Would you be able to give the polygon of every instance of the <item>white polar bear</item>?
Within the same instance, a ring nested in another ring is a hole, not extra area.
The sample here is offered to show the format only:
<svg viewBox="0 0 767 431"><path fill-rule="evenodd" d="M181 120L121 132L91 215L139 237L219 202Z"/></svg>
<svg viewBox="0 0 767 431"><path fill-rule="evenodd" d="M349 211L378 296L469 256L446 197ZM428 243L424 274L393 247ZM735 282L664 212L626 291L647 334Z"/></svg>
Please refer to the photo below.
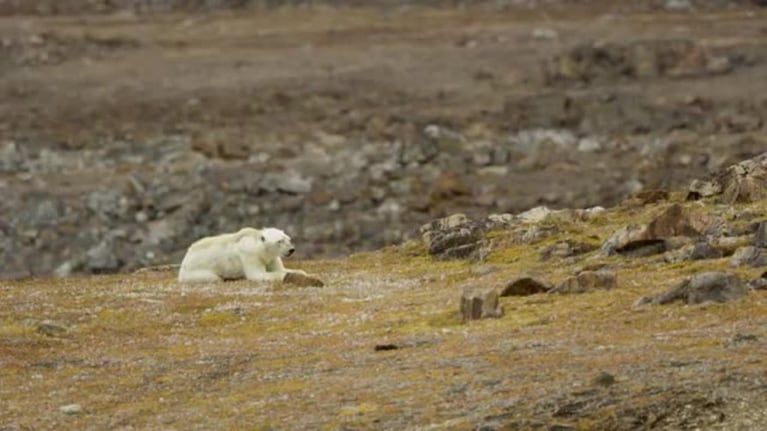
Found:
<svg viewBox="0 0 767 431"><path fill-rule="evenodd" d="M252 228L244 228L237 232L202 238L191 245L181 263L178 278L179 282L212 282L226 280L246 279L257 281L282 281L288 273L296 273L306 276L306 272L299 270L289 270L284 267L282 257L290 256L295 250L289 236L279 229L273 228L258 229Z"/></svg>

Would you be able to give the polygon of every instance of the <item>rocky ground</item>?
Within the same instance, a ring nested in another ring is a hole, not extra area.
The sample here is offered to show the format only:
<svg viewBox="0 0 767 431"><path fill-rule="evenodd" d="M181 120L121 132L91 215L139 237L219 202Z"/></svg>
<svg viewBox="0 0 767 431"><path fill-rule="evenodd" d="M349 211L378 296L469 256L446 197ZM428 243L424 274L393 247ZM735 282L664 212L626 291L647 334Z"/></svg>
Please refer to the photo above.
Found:
<svg viewBox="0 0 767 431"><path fill-rule="evenodd" d="M22 1L0 0L0 258L3 278L53 274L102 273L179 261L185 247L197 237L249 226L276 225L293 235L303 258L337 256L397 243L415 236L418 225L459 211L472 216L521 211L543 204L553 208L613 206L631 192L685 186L690 179L765 150L767 11L756 1L647 1L615 6L615 2L478 2L473 7L417 2L367 2L365 7L340 7L335 3L280 2L66 1Z"/></svg>
<svg viewBox="0 0 767 431"><path fill-rule="evenodd" d="M474 3L376 1L357 8L338 8L339 2L220 1L130 0L0 1L0 278L25 278L0 281L0 431L38 430L399 429L428 430L755 430L767 423L765 356L767 352L767 97L767 12L758 1L647 1L637 2L499 1ZM293 234L302 256L286 263L321 277L324 287L236 282L192 286L177 284L173 271L127 271L145 265L176 261L195 237L246 225L277 225Z"/></svg>
<svg viewBox="0 0 767 431"><path fill-rule="evenodd" d="M767 421L765 358L767 346L767 152L694 182L688 189L639 193L609 209L552 210L541 206L523 213L470 217L458 213L421 226L419 238L392 247L333 260L289 261L289 266L302 268L325 280L324 288L238 282L181 286L169 271L0 282L0 430L9 431L36 429L78 430L359 429L467 430L756 430Z"/></svg>

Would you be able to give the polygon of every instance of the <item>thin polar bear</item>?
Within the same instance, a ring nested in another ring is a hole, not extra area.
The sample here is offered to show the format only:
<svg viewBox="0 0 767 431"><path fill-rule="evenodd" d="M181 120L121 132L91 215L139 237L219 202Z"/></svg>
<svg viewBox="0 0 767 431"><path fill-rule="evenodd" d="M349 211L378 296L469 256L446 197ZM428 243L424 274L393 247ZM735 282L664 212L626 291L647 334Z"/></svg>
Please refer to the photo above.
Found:
<svg viewBox="0 0 767 431"><path fill-rule="evenodd" d="M272 228L259 229L251 228L243 228L237 232L202 238L191 245L181 263L178 278L179 282L212 282L226 280L246 279L256 281L283 281L286 275L291 273L306 276L306 272L299 270L289 270L284 267L282 258L292 255L295 250L290 237L280 229Z"/></svg>

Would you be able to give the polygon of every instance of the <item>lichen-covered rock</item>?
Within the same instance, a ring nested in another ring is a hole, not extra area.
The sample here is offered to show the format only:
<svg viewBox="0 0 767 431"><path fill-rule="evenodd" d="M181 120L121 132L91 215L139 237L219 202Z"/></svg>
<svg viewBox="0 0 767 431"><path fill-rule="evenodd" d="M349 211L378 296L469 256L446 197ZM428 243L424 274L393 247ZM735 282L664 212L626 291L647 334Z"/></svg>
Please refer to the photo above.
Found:
<svg viewBox="0 0 767 431"><path fill-rule="evenodd" d="M443 259L459 259L468 258L478 251L484 233L482 229L475 225L466 225L435 233L428 245L430 255Z"/></svg>
<svg viewBox="0 0 767 431"><path fill-rule="evenodd" d="M688 278L668 291L655 296L641 298L636 305L653 304L665 304L680 300L688 304L697 304L705 302L726 302L738 299L748 294L748 287L734 274L722 272L703 272Z"/></svg>
<svg viewBox="0 0 767 431"><path fill-rule="evenodd" d="M629 225L614 232L602 245L602 254L606 256L617 254L636 257L665 252L669 249L667 239L680 236L695 237L702 235L711 224L711 218L705 213L689 209L678 204L673 204L663 209L648 225Z"/></svg>
<svg viewBox="0 0 767 431"><path fill-rule="evenodd" d="M461 317L463 321L467 321L488 318L497 318L503 316L503 310L498 301L498 292L494 289L485 289L465 288L461 298L460 311Z"/></svg>
<svg viewBox="0 0 767 431"><path fill-rule="evenodd" d="M541 253L541 260L545 261L554 258L565 258L584 254L595 250L599 247L593 244L571 240L560 241L545 248Z"/></svg>
<svg viewBox="0 0 767 431"><path fill-rule="evenodd" d="M438 232L448 230L465 224L470 221L466 214L458 213L435 220L420 227L419 231L420 231L424 244L430 246L433 235Z"/></svg>
<svg viewBox="0 0 767 431"><path fill-rule="evenodd" d="M754 234L754 246L760 248L767 248L767 222L762 221L757 224L757 228Z"/></svg>
<svg viewBox="0 0 767 431"><path fill-rule="evenodd" d="M756 267L767 266L767 250L752 246L737 248L730 259L730 265L733 267L747 266Z"/></svg>
<svg viewBox="0 0 767 431"><path fill-rule="evenodd" d="M685 245L678 249L668 251L664 254L663 258L665 262L670 263L693 260L712 259L722 258L723 254L722 251L714 247L707 242L696 242L692 244Z"/></svg>
<svg viewBox="0 0 767 431"><path fill-rule="evenodd" d="M755 157L730 166L723 170L716 173L707 179L692 181L688 191L688 199L692 200L714 196L721 195L721 200L726 203L746 203L767 199L767 153L763 153Z"/></svg>
<svg viewBox="0 0 767 431"><path fill-rule="evenodd" d="M605 270L598 270L594 271L582 271L575 275L567 278L559 285L550 291L552 293L561 293L565 294L576 293L583 293L595 290L603 290L615 288L617 285L617 276L613 271Z"/></svg>

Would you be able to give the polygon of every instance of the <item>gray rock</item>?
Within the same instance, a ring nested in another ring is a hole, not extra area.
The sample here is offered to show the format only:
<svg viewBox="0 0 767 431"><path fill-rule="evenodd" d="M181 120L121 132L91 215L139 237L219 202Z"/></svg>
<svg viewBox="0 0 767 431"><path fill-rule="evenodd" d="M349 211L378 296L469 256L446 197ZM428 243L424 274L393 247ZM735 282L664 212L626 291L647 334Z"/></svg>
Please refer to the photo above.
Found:
<svg viewBox="0 0 767 431"><path fill-rule="evenodd" d="M85 265L87 270L93 273L103 273L116 271L120 266L120 262L113 249L113 243L109 240L104 240L95 246L89 249L86 254L87 259Z"/></svg>
<svg viewBox="0 0 767 431"><path fill-rule="evenodd" d="M679 300L689 304L697 304L705 302L727 302L741 298L748 293L748 288L736 275L722 272L703 272L688 278L668 291L653 297L645 297L637 301L637 305L652 304L667 304Z"/></svg>
<svg viewBox="0 0 767 431"><path fill-rule="evenodd" d="M758 223L756 231L754 235L754 246L760 248L767 248L767 222L762 221Z"/></svg>
<svg viewBox="0 0 767 431"><path fill-rule="evenodd" d="M590 252L599 248L597 245L569 240L564 240L547 247L541 252L541 260L545 261L554 258L563 258L575 256Z"/></svg>
<svg viewBox="0 0 767 431"><path fill-rule="evenodd" d="M714 174L711 178L704 180L694 180L690 186L687 198L691 200L713 196L721 195L721 200L726 203L747 203L767 199L767 152L747 160L742 161Z"/></svg>
<svg viewBox="0 0 767 431"><path fill-rule="evenodd" d="M648 225L629 225L613 233L602 245L602 255L607 256L617 253L625 256L638 257L664 252L668 250L666 240L680 236L695 237L703 234L711 224L710 218L705 214L685 208L678 204L673 204L663 209Z"/></svg>
<svg viewBox="0 0 767 431"><path fill-rule="evenodd" d="M547 292L553 287L548 283L529 276L523 276L512 280L505 285L499 292L499 296L503 297L508 296L524 296Z"/></svg>
<svg viewBox="0 0 767 431"><path fill-rule="evenodd" d="M82 406L79 404L70 404L68 405L64 405L59 407L59 411L64 414L69 415L77 415L81 413L82 413Z"/></svg>
<svg viewBox="0 0 767 431"><path fill-rule="evenodd" d="M516 215L516 218L520 221L524 223L537 223L542 221L555 212L544 206L538 206L523 212Z"/></svg>
<svg viewBox="0 0 767 431"><path fill-rule="evenodd" d="M30 201L19 213L15 218L16 220L14 224L21 226L26 229L38 229L48 227L56 226L65 215L68 209L63 202L55 198L49 198L45 196L34 196L35 199Z"/></svg>
<svg viewBox="0 0 767 431"><path fill-rule="evenodd" d="M460 304L460 314L463 321L467 321L488 318L497 318L503 316L503 310L498 301L498 294L495 289L480 289L466 288L463 292Z"/></svg>
<svg viewBox="0 0 767 431"><path fill-rule="evenodd" d="M480 242L483 238L484 234L483 230L476 226L467 225L440 232L434 234L429 245L429 253L437 258L446 259L459 259L468 258L475 254L480 248Z"/></svg>
<svg viewBox="0 0 767 431"><path fill-rule="evenodd" d="M688 189L687 200L694 200L719 195L722 191L722 186L718 181L712 180L706 180L695 179L691 183Z"/></svg>
<svg viewBox="0 0 767 431"><path fill-rule="evenodd" d="M691 0L666 0L664 7L667 10L677 12L684 11L688 11L692 10L693 6Z"/></svg>
<svg viewBox="0 0 767 431"><path fill-rule="evenodd" d="M23 172L26 168L25 161L26 158L19 148L16 142L11 141L9 142L5 142L0 149L0 173L8 173Z"/></svg>
<svg viewBox="0 0 767 431"><path fill-rule="evenodd" d="M35 331L39 333L49 337L59 337L67 334L68 330L65 326L61 325L49 320L44 320L36 325Z"/></svg>
<svg viewBox="0 0 767 431"><path fill-rule="evenodd" d="M695 242L697 243L685 245L678 249L666 252L664 256L664 260L669 263L692 260L713 259L721 258L723 255L722 251L714 247L707 242Z"/></svg>
<svg viewBox="0 0 767 431"><path fill-rule="evenodd" d="M598 375L594 377L593 382L596 385L601 386L605 386L605 387L614 385L616 383L616 379L612 374L602 371Z"/></svg>
<svg viewBox="0 0 767 431"><path fill-rule="evenodd" d="M748 282L750 288L754 290L762 290L767 289L767 278L758 278Z"/></svg>
<svg viewBox="0 0 767 431"><path fill-rule="evenodd" d="M767 266L767 249L759 248L752 246L737 248L730 259L730 266L735 267L746 266L756 267Z"/></svg>
<svg viewBox="0 0 767 431"><path fill-rule="evenodd" d="M709 241L711 246L720 251L725 256L731 256L738 248L747 247L753 244L753 235L742 235L740 236L727 236L715 238L711 238Z"/></svg>
<svg viewBox="0 0 767 431"><path fill-rule="evenodd" d="M536 40L551 41L559 39L559 33L555 29L549 28L534 28L531 33L531 37Z"/></svg>
<svg viewBox="0 0 767 431"><path fill-rule="evenodd" d="M304 194L309 193L312 189L313 180L310 178L306 178L297 172L286 172L282 173L269 173L264 176L259 187L269 192L281 192L293 194Z"/></svg>
<svg viewBox="0 0 767 431"><path fill-rule="evenodd" d="M598 270L596 271L583 271L574 276L569 277L556 287L549 292L554 293L561 293L565 294L576 293L583 293L595 290L605 290L617 287L617 276L613 271L605 270Z"/></svg>
<svg viewBox="0 0 767 431"><path fill-rule="evenodd" d="M438 219L426 224L422 225L419 230L424 243L428 248L431 244L432 238L436 232L447 230L469 223L469 219L465 214L459 213Z"/></svg>
<svg viewBox="0 0 767 431"><path fill-rule="evenodd" d="M124 217L129 209L129 200L118 190L111 189L109 190L99 190L92 192L87 196L85 206L105 220Z"/></svg>

